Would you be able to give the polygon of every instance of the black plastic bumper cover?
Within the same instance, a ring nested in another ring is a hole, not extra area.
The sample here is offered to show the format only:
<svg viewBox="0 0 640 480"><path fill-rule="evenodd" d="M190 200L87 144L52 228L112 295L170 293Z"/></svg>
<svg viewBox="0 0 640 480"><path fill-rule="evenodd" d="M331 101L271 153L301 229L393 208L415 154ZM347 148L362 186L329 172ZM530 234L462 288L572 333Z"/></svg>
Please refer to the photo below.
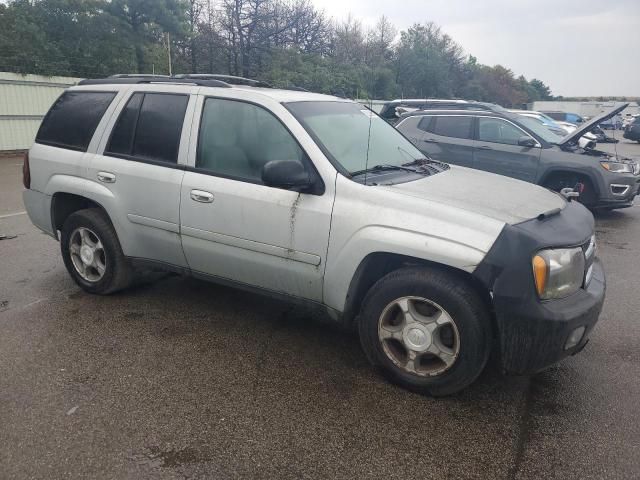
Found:
<svg viewBox="0 0 640 480"><path fill-rule="evenodd" d="M543 220L534 219L517 225L506 226L490 251L474 273L492 293L501 353L502 366L506 373L515 374L534 373L582 349L588 340L588 336L598 319L605 297L605 278L601 263L597 259L593 265L593 275L590 284L569 297L563 299L544 301L539 300L535 288L531 263L534 254L541 249L579 246L589 241L594 231L594 218L582 205L572 201L559 214ZM586 331L578 345L568 350L563 349L572 330L584 325Z"/></svg>

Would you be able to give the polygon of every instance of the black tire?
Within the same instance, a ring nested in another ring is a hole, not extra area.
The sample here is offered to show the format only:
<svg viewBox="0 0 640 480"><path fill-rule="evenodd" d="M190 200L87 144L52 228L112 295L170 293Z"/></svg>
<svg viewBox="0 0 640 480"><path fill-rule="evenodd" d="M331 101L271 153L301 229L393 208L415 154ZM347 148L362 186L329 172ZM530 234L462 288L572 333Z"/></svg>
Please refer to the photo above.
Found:
<svg viewBox="0 0 640 480"><path fill-rule="evenodd" d="M489 358L492 346L492 330L490 317L485 304L473 287L462 278L449 272L435 268L425 267L409 267L392 272L381 279L370 289L365 298L358 321L358 327L362 347L371 363L382 370L383 374L392 382L413 391L434 396L444 396L458 392L473 383L483 370ZM437 375L431 376L420 376L400 368L385 353L383 344L378 335L378 325L382 314L388 305L401 297L422 297L443 307L453 320L457 328L459 337L459 350L458 357L448 369Z"/></svg>
<svg viewBox="0 0 640 480"><path fill-rule="evenodd" d="M66 219L62 228L60 243L62 256L66 267L70 275L81 288L90 293L102 295L107 295L126 288L133 282L133 271L123 253L115 231L108 217L98 208L76 211ZM82 277L74 265L70 251L71 235L79 228L87 228L98 237L103 246L105 268L101 278L96 281L89 281Z"/></svg>

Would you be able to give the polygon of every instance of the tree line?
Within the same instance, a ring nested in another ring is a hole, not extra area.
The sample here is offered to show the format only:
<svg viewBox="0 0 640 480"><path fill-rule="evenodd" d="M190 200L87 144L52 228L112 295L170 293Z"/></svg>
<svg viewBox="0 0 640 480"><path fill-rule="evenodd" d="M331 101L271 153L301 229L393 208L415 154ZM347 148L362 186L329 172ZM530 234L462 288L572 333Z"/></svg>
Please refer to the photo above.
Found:
<svg viewBox="0 0 640 480"><path fill-rule="evenodd" d="M220 73L260 79L282 87L296 86L323 93L332 93L354 98L388 99L393 98L461 98L494 102L506 106L519 106L523 103L552 98L550 88L540 80L518 77L507 67L481 65L435 23L416 24L400 33L384 15L373 27L367 28L353 17L338 21L314 6L311 0L11 0L0 6L0 71L84 77L100 77L118 73L146 73L167 74L171 65L172 73Z"/></svg>

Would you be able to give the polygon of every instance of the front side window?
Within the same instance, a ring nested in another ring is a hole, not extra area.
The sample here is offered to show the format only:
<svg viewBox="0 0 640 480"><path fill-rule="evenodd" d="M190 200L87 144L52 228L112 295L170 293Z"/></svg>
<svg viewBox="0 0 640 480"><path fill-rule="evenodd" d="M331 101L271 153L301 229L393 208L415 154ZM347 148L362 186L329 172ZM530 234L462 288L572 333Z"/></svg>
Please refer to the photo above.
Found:
<svg viewBox="0 0 640 480"><path fill-rule="evenodd" d="M469 116L441 116L436 118L435 123L435 127L432 127L433 133L437 135L448 137L464 139L472 139L472 131L473 117Z"/></svg>
<svg viewBox="0 0 640 480"><path fill-rule="evenodd" d="M487 118L479 117L479 141L511 145L518 145L519 139L525 135L524 132L512 124L503 120L495 118Z"/></svg>
<svg viewBox="0 0 640 480"><path fill-rule="evenodd" d="M36 136L36 143L48 145L80 151L86 151L96 129L102 117L116 95L116 92L101 92L67 91L56 101L44 119Z"/></svg>
<svg viewBox="0 0 640 480"><path fill-rule="evenodd" d="M207 98L204 105L200 127L198 151L195 166L218 175L258 183L262 183L262 171L265 164L274 160L293 160L305 164L303 150L282 123L272 114L263 108L252 104L233 100Z"/></svg>
<svg viewBox="0 0 640 480"><path fill-rule="evenodd" d="M114 128L108 145L104 154L129 157L146 161L168 163L173 164L177 163L179 145L189 96L185 95L137 92L131 97L122 112Z"/></svg>
<svg viewBox="0 0 640 480"><path fill-rule="evenodd" d="M350 174L379 165L389 165L400 166L424 157L419 150L394 128L372 112L355 103L349 102L314 102L293 102L285 105L309 133L332 161Z"/></svg>

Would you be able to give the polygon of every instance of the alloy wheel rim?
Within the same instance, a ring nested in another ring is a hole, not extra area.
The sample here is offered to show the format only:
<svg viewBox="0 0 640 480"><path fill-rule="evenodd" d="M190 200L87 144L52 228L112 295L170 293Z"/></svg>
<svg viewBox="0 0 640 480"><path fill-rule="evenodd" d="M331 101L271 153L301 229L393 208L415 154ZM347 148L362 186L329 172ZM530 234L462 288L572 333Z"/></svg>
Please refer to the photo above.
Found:
<svg viewBox="0 0 640 480"><path fill-rule="evenodd" d="M85 280L92 283L96 283L102 279L106 270L106 253L103 245L97 234L91 230L85 227L79 227L72 232L69 242L69 251L73 266L77 273Z"/></svg>
<svg viewBox="0 0 640 480"><path fill-rule="evenodd" d="M399 368L406 373L424 377L437 376L448 370L455 364L460 352L460 338L457 326L449 313L438 304L425 298L410 296L396 299L387 305L380 316L378 323L378 337L386 356Z"/></svg>

